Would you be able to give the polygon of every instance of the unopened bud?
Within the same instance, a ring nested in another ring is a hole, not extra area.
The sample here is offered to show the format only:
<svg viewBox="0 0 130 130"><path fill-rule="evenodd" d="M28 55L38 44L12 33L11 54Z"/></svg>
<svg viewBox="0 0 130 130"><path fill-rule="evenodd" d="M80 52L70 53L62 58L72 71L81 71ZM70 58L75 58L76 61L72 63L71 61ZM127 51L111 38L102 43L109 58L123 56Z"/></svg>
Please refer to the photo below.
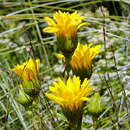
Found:
<svg viewBox="0 0 130 130"><path fill-rule="evenodd" d="M102 112L105 107L104 103L101 98L99 94L100 93L95 93L93 97L91 98L89 103L88 106L88 111L92 113L98 113Z"/></svg>
<svg viewBox="0 0 130 130"><path fill-rule="evenodd" d="M27 95L22 89L18 91L20 92L19 93L16 100L21 104L25 106L31 104L33 100L32 99L29 95Z"/></svg>

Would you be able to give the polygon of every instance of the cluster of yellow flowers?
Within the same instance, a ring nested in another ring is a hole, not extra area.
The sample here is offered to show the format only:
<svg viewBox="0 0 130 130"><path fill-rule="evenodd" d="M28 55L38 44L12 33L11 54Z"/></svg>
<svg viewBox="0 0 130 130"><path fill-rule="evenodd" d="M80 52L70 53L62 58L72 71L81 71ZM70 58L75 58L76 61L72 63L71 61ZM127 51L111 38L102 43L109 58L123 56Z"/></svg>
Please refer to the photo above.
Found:
<svg viewBox="0 0 130 130"><path fill-rule="evenodd" d="M46 96L51 99L60 104L63 110L66 114L66 116L73 128L74 123L73 125L74 121L76 125L81 123L84 104L86 100L88 100L87 96L91 93L93 89L92 88L89 84L89 80L87 80L91 77L92 73L92 67L93 59L94 59L96 55L100 53L101 45L92 46L79 43L78 44L77 32L79 28L85 25L89 25L89 23L85 22L81 22L86 18L84 16L80 16L77 12L72 13L68 13L59 11L54 14L52 19L48 17L45 17L44 20L48 23L48 27L47 27L42 31L49 33L53 33L56 35L57 39L57 45L62 52L64 54L56 54L57 58L64 59L66 67L70 67L73 72L74 75L77 75L71 78L69 77L67 81L62 81L61 78L58 78L58 82L53 82L53 86L49 86L49 90L53 93L46 93ZM75 129L80 129L79 126L76 126ZM93 105L88 105L91 106ZM72 122L70 121L73 120Z"/></svg>
<svg viewBox="0 0 130 130"><path fill-rule="evenodd" d="M85 22L81 22L86 18L84 16L80 16L77 12L72 13L72 14L59 11L60 12L56 12L53 16L54 21L51 18L47 17L46 16L44 20L48 23L48 27L42 30L45 32L52 33L56 34L57 38L57 44L58 46L61 50L63 54L64 55L59 57L62 58L65 56L67 62L69 59L69 63L73 71L76 75L81 76L79 73L83 73L84 70L87 73L88 73L88 69L90 69L92 65L92 61L97 54L101 52L100 51L101 46L99 45L92 47L89 45L85 45L78 43L77 38L77 32L79 28L85 25L89 25L89 23ZM86 74L83 78L88 77L89 79L91 74L90 74Z"/></svg>
<svg viewBox="0 0 130 130"><path fill-rule="evenodd" d="M69 66L73 72L74 76L73 77L69 77L66 81L64 81L60 78L59 77L57 82L53 82L53 86L49 86L49 90L53 93L46 93L46 96L51 99L60 104L63 110L66 114L67 119L71 122L71 119L76 120L75 123L77 123L81 122L84 104L88 99L87 96L89 96L93 89L92 88L89 84L89 80L87 80L91 77L92 71L92 66L93 60L98 53L99 55L101 46L99 45L94 46L86 45L78 43L77 32L79 28L85 25L89 25L89 23L85 22L81 22L86 18L84 16L80 16L77 12L72 13L64 12L59 11L54 14L52 19L48 17L45 17L44 20L48 23L48 27L47 27L43 30L44 32L53 33L56 35L57 39L57 45L62 52L64 54L57 54L57 57L62 58L65 60L65 64L69 64ZM29 96L35 93L35 91L39 90L40 88L38 82L38 75L40 64L40 60L38 59L34 60L32 59L28 59L30 60L21 65L18 65L14 68L11 70L21 77L23 81L22 85L20 85L22 89L24 90L20 91L20 95L24 92ZM79 117L79 114L81 118L76 118ZM24 101L21 98L22 102ZM26 89L31 89L29 90ZM74 116L76 115L77 117Z"/></svg>

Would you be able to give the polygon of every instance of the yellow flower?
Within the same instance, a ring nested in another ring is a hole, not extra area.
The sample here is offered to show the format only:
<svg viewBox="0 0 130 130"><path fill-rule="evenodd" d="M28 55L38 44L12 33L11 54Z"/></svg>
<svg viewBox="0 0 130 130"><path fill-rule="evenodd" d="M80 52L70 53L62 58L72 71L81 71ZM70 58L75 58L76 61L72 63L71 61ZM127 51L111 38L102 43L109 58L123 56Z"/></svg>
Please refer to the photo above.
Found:
<svg viewBox="0 0 130 130"><path fill-rule="evenodd" d="M39 59L33 60L34 59L29 59L29 60L22 64L23 65L18 65L14 68L11 70L14 72L18 75L24 80L30 80L37 79L38 73L40 66L40 60Z"/></svg>
<svg viewBox="0 0 130 130"><path fill-rule="evenodd" d="M45 32L52 33L56 34L57 38L57 45L59 49L63 52L64 56L68 58L68 59L72 56L74 51L76 48L78 43L77 32L80 27L84 25L88 25L90 24L86 22L82 22L83 18L84 19L86 18L83 16L79 16L81 15L76 12L72 13L71 13L58 11L54 14L53 15L53 19L49 18L50 17L45 17L44 20L48 23L48 27L42 30Z"/></svg>
<svg viewBox="0 0 130 130"><path fill-rule="evenodd" d="M78 43L78 45L71 59L70 64L73 70L81 70L90 68L92 64L92 62L95 57L99 52L100 54L100 51L101 45L97 45L93 47L88 46L90 45L85 45Z"/></svg>
<svg viewBox="0 0 130 130"><path fill-rule="evenodd" d="M53 15L53 19L55 20L50 19L52 18L47 17L46 16L44 20L48 23L48 27L47 27L42 31L50 33L55 33L57 36L62 37L75 37L76 34L78 29L82 26L84 25L88 25L88 23L84 22L82 24L82 20L86 18L84 16L80 16L77 12L75 12L71 14L67 12L68 13L59 11L54 14Z"/></svg>
<svg viewBox="0 0 130 130"><path fill-rule="evenodd" d="M65 111L69 110L67 111L74 111L79 109L83 107L83 103L89 98L85 97L88 96L91 91L92 91L92 87L88 84L89 82L86 78L82 84L81 83L81 82L79 78L79 77L74 76L73 78L69 78L66 82L65 84L61 79L62 78L58 78L58 82L53 82L53 86L49 86L49 88L52 93L53 94L47 93L46 92L46 96L51 99L53 100L62 106L62 107Z"/></svg>

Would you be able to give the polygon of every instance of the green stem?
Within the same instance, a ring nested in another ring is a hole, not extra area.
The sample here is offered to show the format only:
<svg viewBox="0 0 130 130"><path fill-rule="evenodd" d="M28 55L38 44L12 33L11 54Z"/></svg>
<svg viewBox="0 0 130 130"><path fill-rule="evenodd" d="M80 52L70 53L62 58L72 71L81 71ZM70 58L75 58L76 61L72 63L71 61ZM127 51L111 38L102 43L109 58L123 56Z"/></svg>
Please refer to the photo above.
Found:
<svg viewBox="0 0 130 130"><path fill-rule="evenodd" d="M69 125L68 130L81 130L82 120L82 116L81 114L79 118L75 117L75 118L69 121Z"/></svg>
<svg viewBox="0 0 130 130"><path fill-rule="evenodd" d="M96 130L98 125L97 120L97 115L93 115L92 117L93 121L93 126L94 130Z"/></svg>

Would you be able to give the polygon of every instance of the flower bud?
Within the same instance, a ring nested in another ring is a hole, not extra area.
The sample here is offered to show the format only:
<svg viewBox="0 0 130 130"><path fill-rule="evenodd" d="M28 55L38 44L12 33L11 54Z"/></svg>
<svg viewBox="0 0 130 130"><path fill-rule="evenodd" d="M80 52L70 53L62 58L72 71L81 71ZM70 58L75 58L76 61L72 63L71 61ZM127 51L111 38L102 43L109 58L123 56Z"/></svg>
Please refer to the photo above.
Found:
<svg viewBox="0 0 130 130"><path fill-rule="evenodd" d="M25 93L21 88L19 91L19 93L16 100L21 104L25 106L30 105L32 102L33 101L31 97Z"/></svg>
<svg viewBox="0 0 130 130"><path fill-rule="evenodd" d="M31 96L32 95L37 95L39 93L40 89L40 85L38 81L39 80L34 80L30 81L23 81L22 84L22 88L23 88L25 93Z"/></svg>
<svg viewBox="0 0 130 130"><path fill-rule="evenodd" d="M101 98L99 94L100 93L95 93L93 97L91 98L89 103L88 106L88 111L93 114L95 113L99 113L103 111L105 107L104 103Z"/></svg>

